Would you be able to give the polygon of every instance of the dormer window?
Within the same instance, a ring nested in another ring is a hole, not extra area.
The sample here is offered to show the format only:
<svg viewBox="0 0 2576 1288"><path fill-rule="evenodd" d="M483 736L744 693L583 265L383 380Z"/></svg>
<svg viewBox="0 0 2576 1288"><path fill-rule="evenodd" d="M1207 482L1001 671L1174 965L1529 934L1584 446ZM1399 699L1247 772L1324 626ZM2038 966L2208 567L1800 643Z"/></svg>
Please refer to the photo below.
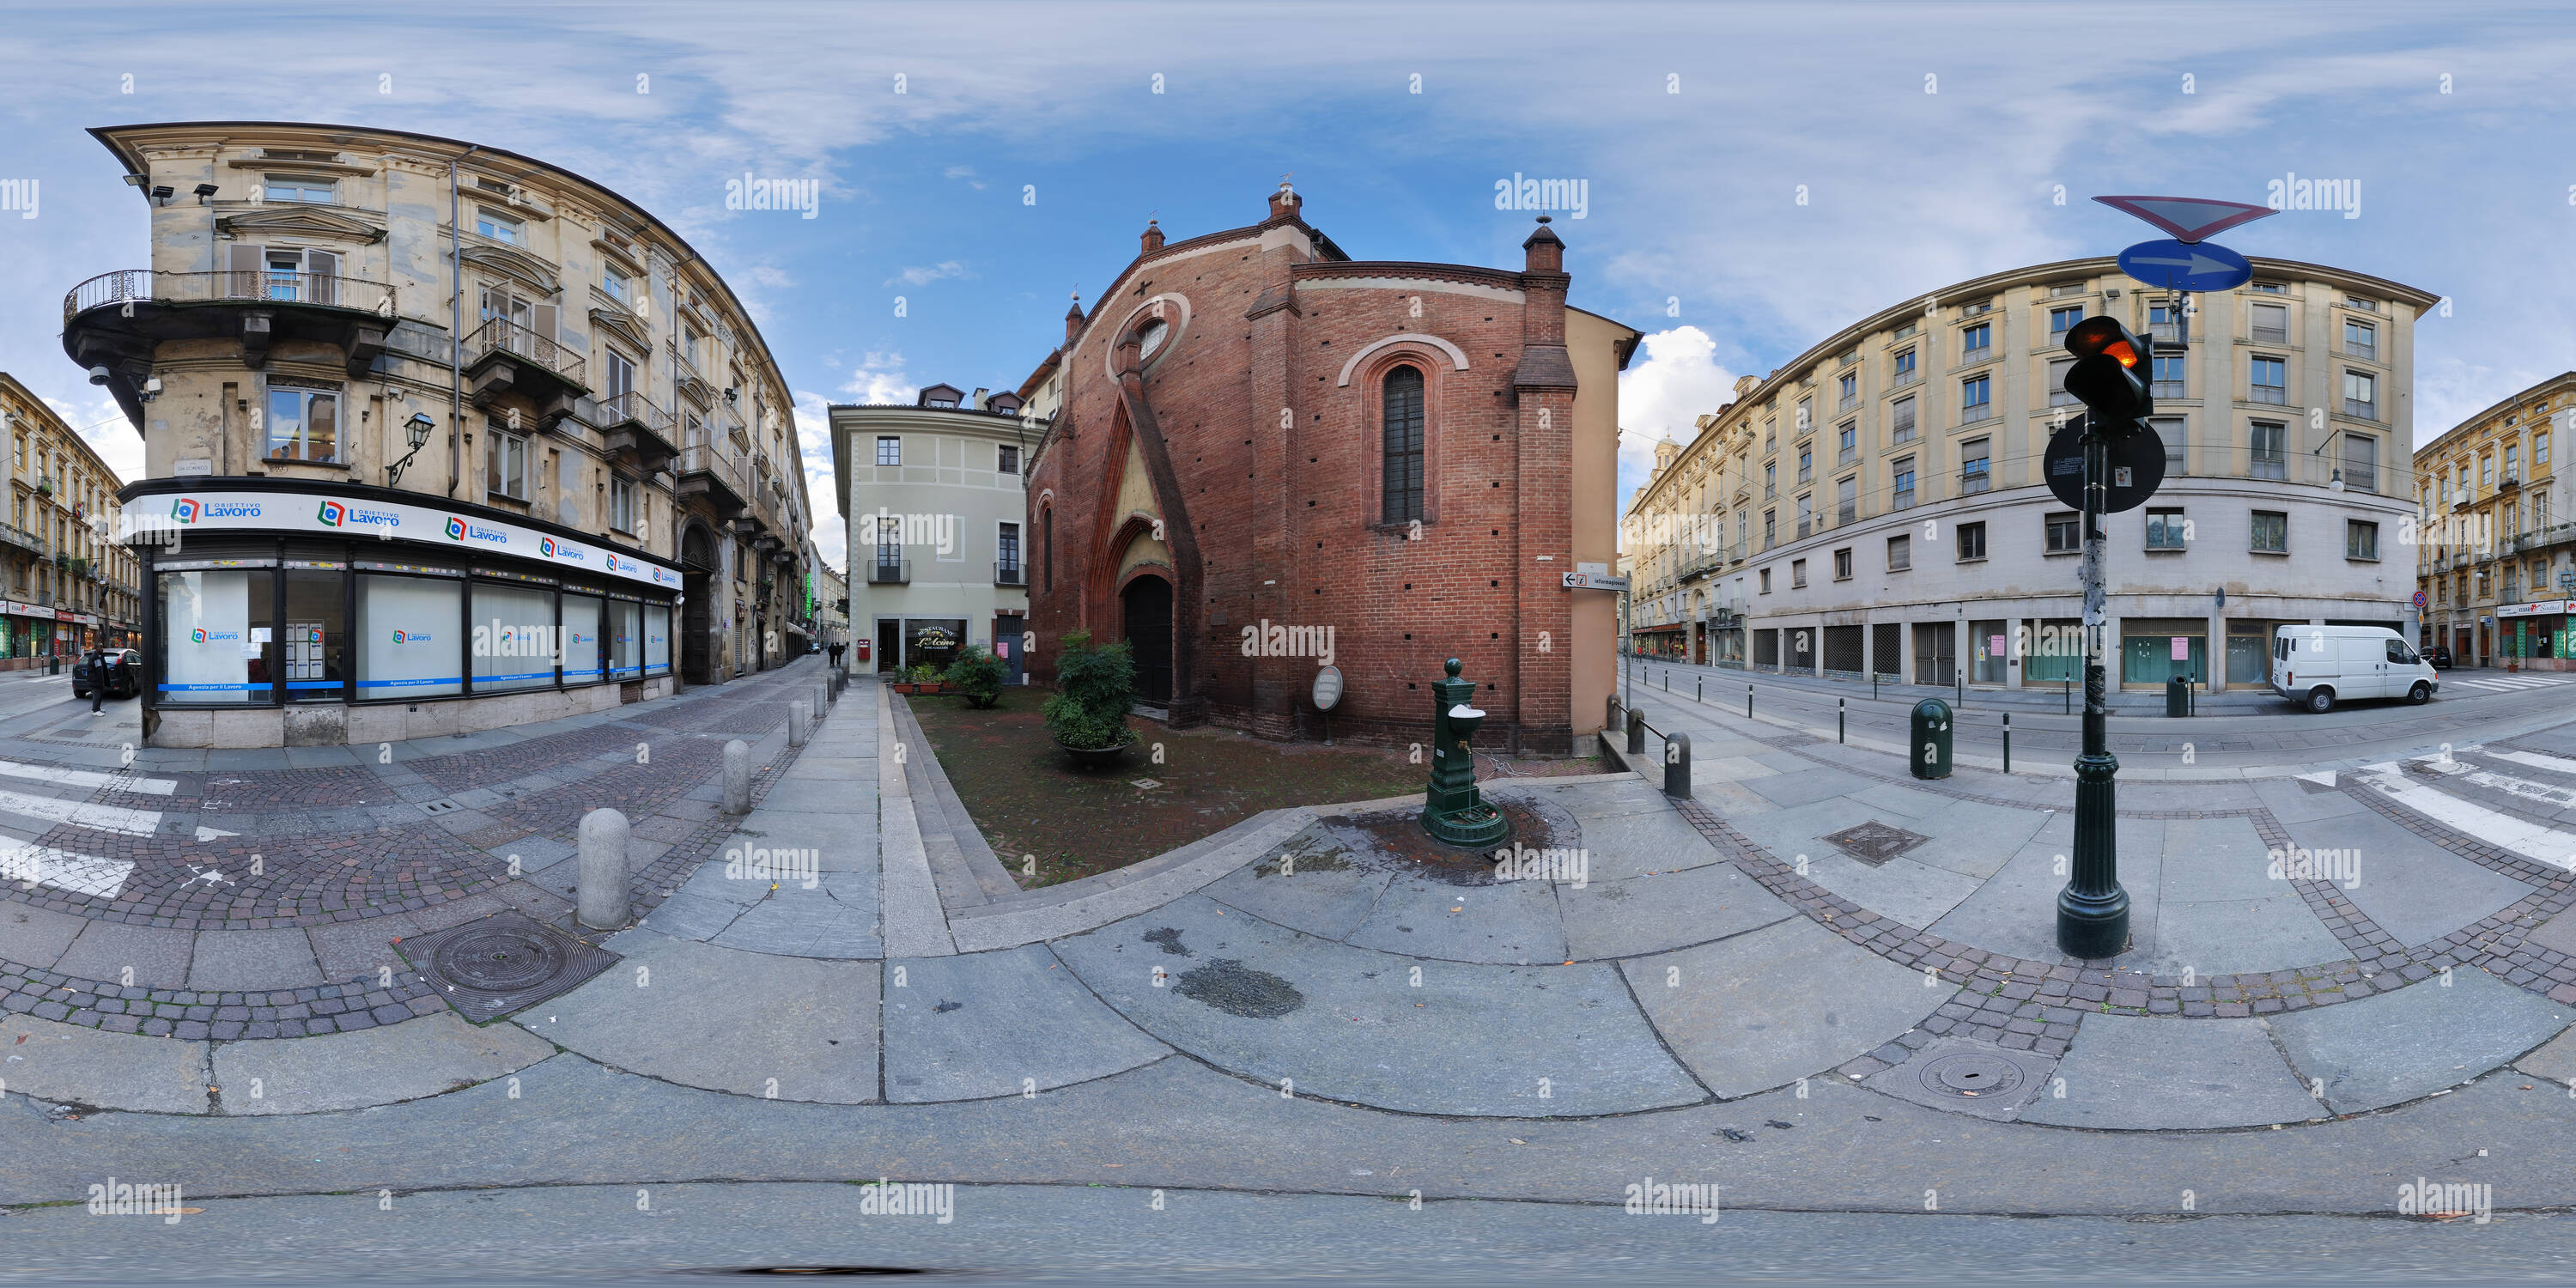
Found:
<svg viewBox="0 0 2576 1288"><path fill-rule="evenodd" d="M936 408L954 408L958 406L958 400L954 397L941 396L929 399L927 405Z"/></svg>

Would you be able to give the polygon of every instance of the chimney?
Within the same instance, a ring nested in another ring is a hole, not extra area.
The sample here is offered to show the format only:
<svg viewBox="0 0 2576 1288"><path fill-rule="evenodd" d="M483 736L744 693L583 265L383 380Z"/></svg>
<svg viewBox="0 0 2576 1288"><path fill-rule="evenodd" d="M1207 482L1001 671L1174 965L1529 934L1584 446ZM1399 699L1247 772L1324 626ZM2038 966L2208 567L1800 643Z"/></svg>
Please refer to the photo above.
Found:
<svg viewBox="0 0 2576 1288"><path fill-rule="evenodd" d="M1141 254L1148 255L1160 250L1165 243L1164 235L1160 229L1157 221L1149 219L1148 228L1141 234Z"/></svg>
<svg viewBox="0 0 2576 1288"><path fill-rule="evenodd" d="M1078 293L1076 293L1065 317L1065 336L1067 344L1071 343L1081 330L1084 322L1084 314L1080 307Z"/></svg>
<svg viewBox="0 0 2576 1288"><path fill-rule="evenodd" d="M1303 201L1288 182L1283 181L1269 199L1269 218L1274 221L1298 217Z"/></svg>
<svg viewBox="0 0 2576 1288"><path fill-rule="evenodd" d="M1562 273L1563 244L1548 226L1552 221L1550 216L1543 214L1537 217L1538 227L1524 243L1526 272L1554 274Z"/></svg>
<svg viewBox="0 0 2576 1288"><path fill-rule="evenodd" d="M988 409L989 388L979 387L973 391L970 402L971 409L980 411Z"/></svg>

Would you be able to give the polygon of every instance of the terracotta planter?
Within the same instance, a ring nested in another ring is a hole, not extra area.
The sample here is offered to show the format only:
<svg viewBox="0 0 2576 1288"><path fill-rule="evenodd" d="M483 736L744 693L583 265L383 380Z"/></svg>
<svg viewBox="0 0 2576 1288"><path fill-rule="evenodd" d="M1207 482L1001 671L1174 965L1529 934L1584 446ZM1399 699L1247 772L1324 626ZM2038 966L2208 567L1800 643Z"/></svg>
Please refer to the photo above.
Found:
<svg viewBox="0 0 2576 1288"><path fill-rule="evenodd" d="M1122 761L1133 745L1132 737L1129 741L1105 748L1077 748L1058 741L1057 744L1073 762L1076 767L1087 770L1114 766Z"/></svg>

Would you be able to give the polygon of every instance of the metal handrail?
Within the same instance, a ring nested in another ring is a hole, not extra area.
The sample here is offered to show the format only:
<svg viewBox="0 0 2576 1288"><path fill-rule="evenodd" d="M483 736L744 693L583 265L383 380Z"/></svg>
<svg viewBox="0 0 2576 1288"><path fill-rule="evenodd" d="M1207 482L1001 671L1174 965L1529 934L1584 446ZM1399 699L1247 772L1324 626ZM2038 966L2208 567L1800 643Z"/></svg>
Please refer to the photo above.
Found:
<svg viewBox="0 0 2576 1288"><path fill-rule="evenodd" d="M572 354L559 342L532 329L499 317L489 319L467 339L468 362L478 362L495 352L505 352L530 360L577 384L582 383L583 358Z"/></svg>
<svg viewBox="0 0 2576 1288"><path fill-rule="evenodd" d="M391 317L398 312L397 288L385 283L342 275L263 269L172 273L148 269L117 270L83 281L65 295L63 313L66 322L81 313L98 308L138 302L191 303L230 301L300 304L353 309Z"/></svg>
<svg viewBox="0 0 2576 1288"><path fill-rule="evenodd" d="M675 416L657 405L639 391L630 390L600 401L604 421L611 426L631 420L644 426L667 441L675 436Z"/></svg>

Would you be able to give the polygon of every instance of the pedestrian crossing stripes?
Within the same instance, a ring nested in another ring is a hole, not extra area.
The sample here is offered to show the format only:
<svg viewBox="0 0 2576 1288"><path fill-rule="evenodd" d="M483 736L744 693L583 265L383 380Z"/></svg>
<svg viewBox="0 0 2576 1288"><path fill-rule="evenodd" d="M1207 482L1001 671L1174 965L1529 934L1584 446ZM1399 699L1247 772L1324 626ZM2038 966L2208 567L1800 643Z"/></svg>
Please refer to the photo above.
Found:
<svg viewBox="0 0 2576 1288"><path fill-rule="evenodd" d="M2576 673L2549 675L2511 675L2466 679L2453 678L2446 682L2452 686L2498 692L2558 686L2576 682Z"/></svg>

